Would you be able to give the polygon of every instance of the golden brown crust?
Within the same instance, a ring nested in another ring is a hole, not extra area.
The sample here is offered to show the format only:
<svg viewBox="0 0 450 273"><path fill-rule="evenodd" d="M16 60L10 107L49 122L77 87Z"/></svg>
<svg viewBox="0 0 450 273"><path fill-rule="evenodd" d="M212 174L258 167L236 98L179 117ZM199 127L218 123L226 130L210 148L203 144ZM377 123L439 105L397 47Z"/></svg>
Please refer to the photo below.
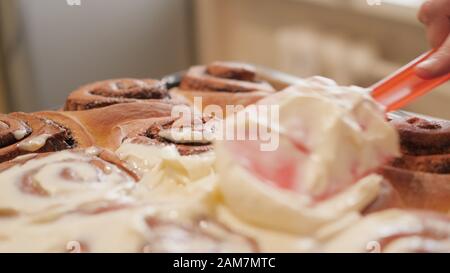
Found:
<svg viewBox="0 0 450 273"><path fill-rule="evenodd" d="M47 111L39 112L33 114L36 116L50 120L56 123L60 126L68 130L70 137L74 142L72 146L75 148L86 148L95 145L95 141L93 137L89 134L84 125L81 124L78 120L64 112Z"/></svg>
<svg viewBox="0 0 450 273"><path fill-rule="evenodd" d="M132 103L113 105L102 108L83 111L79 111L65 112L65 114L79 121L94 139L97 146L114 150L120 145L121 141L120 137L114 131L119 130L119 125L131 121L143 119L151 119L166 117L170 117L172 112L173 105L157 101L152 102Z"/></svg>
<svg viewBox="0 0 450 273"><path fill-rule="evenodd" d="M139 102L148 102L159 101L171 104L185 103L181 98L172 97L166 88L163 82L150 79L138 80L140 79L123 78L125 79L116 79L97 82L86 85L72 92L67 99L64 110L69 111L89 110L90 109L100 108L116 104Z"/></svg>

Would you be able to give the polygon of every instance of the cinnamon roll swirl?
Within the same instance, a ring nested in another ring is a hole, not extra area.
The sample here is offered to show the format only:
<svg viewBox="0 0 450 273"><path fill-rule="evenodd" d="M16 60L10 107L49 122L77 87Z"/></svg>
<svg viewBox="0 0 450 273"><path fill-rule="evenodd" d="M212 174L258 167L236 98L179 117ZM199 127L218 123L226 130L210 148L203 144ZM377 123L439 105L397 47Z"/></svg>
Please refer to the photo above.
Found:
<svg viewBox="0 0 450 273"><path fill-rule="evenodd" d="M183 215L174 219L148 213L160 209L158 206L146 205L134 202L123 203L103 202L93 202L84 204L69 213L61 214L58 218L54 217L41 218L40 223L36 217L26 225L19 225L14 221L3 222L1 234L5 239L0 245L0 252L60 252L83 253L125 252L146 253L177 253L184 252L188 253L203 252L255 252L259 250L257 243L249 237L238 233L210 217L188 219Z"/></svg>
<svg viewBox="0 0 450 273"><path fill-rule="evenodd" d="M152 172L156 170L164 176L172 176L166 177L169 181L172 178L183 183L204 177L212 173L215 156L212 150L212 142L217 124L217 120L197 117L192 120L186 120L183 118L169 118L138 120L122 124L115 128L116 135L112 135L112 139L122 139L121 143L115 153L138 173Z"/></svg>
<svg viewBox="0 0 450 273"><path fill-rule="evenodd" d="M185 103L184 99L176 95L172 95L166 88L164 83L156 80L148 79L138 80L140 79L134 79L127 78L123 79L117 79L98 82L86 85L72 92L67 99L64 110L69 111L75 111L93 109L118 104L136 102L153 102L157 101L172 104Z"/></svg>
<svg viewBox="0 0 450 273"><path fill-rule="evenodd" d="M159 101L152 101L154 102L140 103L133 103L119 104L108 106L101 108L82 111L76 111L64 112L60 115L71 117L70 118L77 121L92 137L96 146L113 150L115 150L121 142L120 133L115 130L122 130L119 124L123 124L142 119L146 119L151 120L161 118L170 117L173 109L174 105Z"/></svg>
<svg viewBox="0 0 450 273"><path fill-rule="evenodd" d="M369 215L346 229L340 234L328 242L324 249L325 252L370 252L374 253L395 252L423 253L450 252L450 218L444 215L426 212L395 210L388 210L381 212Z"/></svg>
<svg viewBox="0 0 450 273"><path fill-rule="evenodd" d="M390 164L382 169L382 174L387 178L400 194L403 201L407 207L437 210L447 212L450 208L450 122L448 121L412 117L410 118L395 118L390 121L398 130L400 137L402 156L393 160Z"/></svg>
<svg viewBox="0 0 450 273"><path fill-rule="evenodd" d="M212 139L208 139L214 132L214 127L205 128L208 120L204 118L198 120L200 126L182 124L177 118L167 118L152 121L144 120L133 122L124 126L138 127L139 128L129 133L123 141L130 143L148 145L162 145L160 146L174 145L181 156L198 155L212 150ZM179 125L182 127L177 127Z"/></svg>
<svg viewBox="0 0 450 273"><path fill-rule="evenodd" d="M258 246L257 242L250 238L235 232L223 224L208 218L200 219L195 219L186 223L178 223L161 219L150 216L145 218L145 223L148 228L146 234L148 242L143 248L145 252L170 253L174 253L185 252L189 253L202 252L212 253L237 252L258 252Z"/></svg>
<svg viewBox="0 0 450 273"><path fill-rule="evenodd" d="M58 151L72 148L76 145L74 137L68 129L61 126L50 119L36 115L35 114L19 113L12 113L8 115L0 114L0 162L8 161L18 156L30 153L38 153Z"/></svg>
<svg viewBox="0 0 450 273"><path fill-rule="evenodd" d="M119 199L129 190L133 188L137 180L137 176L116 159L114 155L107 151L92 147L87 149L66 151L42 154L33 154L18 158L14 160L0 164L0 211L14 211L19 215L35 215L41 213L54 212L58 215L62 212L67 212L76 208L81 204L110 198Z"/></svg>
<svg viewBox="0 0 450 273"><path fill-rule="evenodd" d="M175 93L183 95L194 104L194 98L202 98L202 104L196 107L205 107L209 105L218 105L225 111L227 105L234 106L246 106L254 103L268 95L274 93L275 89L268 83L264 81L260 81L256 72L252 66L248 65L226 62L216 62L206 66L195 66L189 69L184 76L179 88L174 89Z"/></svg>

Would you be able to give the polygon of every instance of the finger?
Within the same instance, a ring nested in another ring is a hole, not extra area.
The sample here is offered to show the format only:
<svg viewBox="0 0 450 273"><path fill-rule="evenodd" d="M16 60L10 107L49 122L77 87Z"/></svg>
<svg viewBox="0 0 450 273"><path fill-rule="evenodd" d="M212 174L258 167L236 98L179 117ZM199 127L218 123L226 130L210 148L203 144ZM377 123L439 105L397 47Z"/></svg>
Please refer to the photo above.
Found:
<svg viewBox="0 0 450 273"><path fill-rule="evenodd" d="M418 13L417 17L419 21L425 25L427 25L431 22L432 14L433 9L434 11L434 6L433 2L435 1L426 1L421 7Z"/></svg>
<svg viewBox="0 0 450 273"><path fill-rule="evenodd" d="M448 18L449 17L440 17L433 19L433 21L428 25L427 30L427 36L430 43L433 48L437 48L441 46L445 41L450 32L450 22Z"/></svg>
<svg viewBox="0 0 450 273"><path fill-rule="evenodd" d="M418 76L422 78L429 79L434 78L445 75L450 72L450 36L449 36L435 54L432 55L429 59L418 65L416 71Z"/></svg>
<svg viewBox="0 0 450 273"><path fill-rule="evenodd" d="M418 14L418 18L423 24L428 25L434 18L441 17L446 17L450 15L450 0L428 0L424 3L423 3L420 9Z"/></svg>

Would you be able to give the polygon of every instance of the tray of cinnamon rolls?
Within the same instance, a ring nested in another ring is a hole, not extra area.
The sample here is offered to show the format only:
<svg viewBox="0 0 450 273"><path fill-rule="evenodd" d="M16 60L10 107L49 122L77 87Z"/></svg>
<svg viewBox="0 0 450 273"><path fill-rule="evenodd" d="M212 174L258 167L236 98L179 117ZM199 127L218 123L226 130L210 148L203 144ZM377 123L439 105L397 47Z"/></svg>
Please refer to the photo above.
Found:
<svg viewBox="0 0 450 273"><path fill-rule="evenodd" d="M368 96L364 89L353 86L339 86L332 80L319 77L303 79L247 64L224 62L195 66L159 80L126 78L101 81L83 86L70 93L63 107L56 111L0 114L0 252L223 252L244 253L277 252L450 252L450 121L403 112L385 114L381 107Z"/></svg>

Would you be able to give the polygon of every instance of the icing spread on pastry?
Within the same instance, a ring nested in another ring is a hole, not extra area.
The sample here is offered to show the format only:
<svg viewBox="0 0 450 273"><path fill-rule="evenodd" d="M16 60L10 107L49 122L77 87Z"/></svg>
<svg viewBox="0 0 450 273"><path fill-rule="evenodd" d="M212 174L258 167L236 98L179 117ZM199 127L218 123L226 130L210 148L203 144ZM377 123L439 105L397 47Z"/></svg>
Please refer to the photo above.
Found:
<svg viewBox="0 0 450 273"><path fill-rule="evenodd" d="M259 105L279 105L279 120L268 120L263 117L244 118L252 114L245 110L237 114L237 119L227 119L227 128L243 126L249 127L255 122L273 132L278 132L280 137L279 146L275 151L261 151L260 141L221 141L216 143L217 161L220 187L226 203L234 213L252 223L291 232L306 234L331 221L338 219L346 214L363 209L377 197L382 177L375 175L366 176L388 159L398 154L398 139L394 128L385 121L383 113L376 103L356 87L340 87L312 80L278 93L259 102Z"/></svg>

